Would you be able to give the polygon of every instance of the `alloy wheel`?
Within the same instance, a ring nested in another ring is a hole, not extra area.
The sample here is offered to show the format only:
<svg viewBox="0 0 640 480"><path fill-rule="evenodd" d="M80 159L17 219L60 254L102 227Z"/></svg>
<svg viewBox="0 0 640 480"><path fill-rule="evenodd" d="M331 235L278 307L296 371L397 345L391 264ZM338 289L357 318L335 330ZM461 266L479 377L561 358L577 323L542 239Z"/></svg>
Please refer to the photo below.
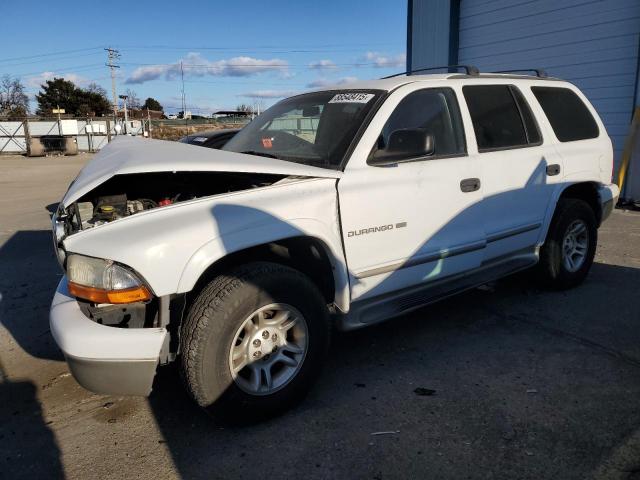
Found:
<svg viewBox="0 0 640 480"><path fill-rule="evenodd" d="M302 365L308 348L308 330L306 321L302 314L291 305L278 303L264 306L250 314L237 330L229 352L229 364L232 377L237 387L252 395L268 395L280 390L296 376Z"/></svg>
<svg viewBox="0 0 640 480"><path fill-rule="evenodd" d="M589 236L587 226L583 220L578 219L572 222L568 227L563 238L562 245L562 259L565 269L571 272L575 272L580 269L586 260L589 244Z"/></svg>

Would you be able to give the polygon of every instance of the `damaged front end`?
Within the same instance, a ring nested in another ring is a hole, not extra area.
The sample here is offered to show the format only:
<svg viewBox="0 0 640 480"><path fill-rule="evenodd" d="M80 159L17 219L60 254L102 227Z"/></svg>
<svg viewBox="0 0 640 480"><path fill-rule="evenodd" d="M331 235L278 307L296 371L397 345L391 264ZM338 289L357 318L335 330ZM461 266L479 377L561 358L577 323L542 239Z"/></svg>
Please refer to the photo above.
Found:
<svg viewBox="0 0 640 480"><path fill-rule="evenodd" d="M100 151L82 170L70 186L54 216L53 230L58 256L64 266L64 250L60 248L65 237L151 210L212 196L248 190L268 186L288 178L338 178L340 174L331 170L253 155L200 148L180 143L154 140L143 140L123 137L116 139Z"/></svg>
<svg viewBox="0 0 640 480"><path fill-rule="evenodd" d="M153 172L115 175L102 184L86 193L66 207L61 203L53 219L54 241L58 258L67 275L67 293L77 300L79 309L85 317L100 325L125 329L138 328L165 328L171 323L169 308L172 303L182 304L184 295L156 297L140 275L129 267L110 260L90 257L73 253L67 254L64 241L72 235L99 227L149 211L213 196L269 186L288 177L283 175L225 172ZM159 363L166 363L172 359L177 349L165 347ZM127 240L123 239L123 249Z"/></svg>
<svg viewBox="0 0 640 480"><path fill-rule="evenodd" d="M156 295L143 277L129 266L110 260L65 251L65 241L76 234L109 227L111 223L121 222L144 213L194 201L207 197L269 186L288 177L281 175L226 172L153 172L115 175L66 206L62 202L53 218L54 243L58 258L66 274L60 283L51 310L51 331L64 353L73 375L80 384L93 392L147 395L151 389L156 367L174 360L179 348L177 330L184 310L185 294ZM127 239L122 237L122 248L126 249ZM131 337L139 343L130 342Z"/></svg>
<svg viewBox="0 0 640 480"><path fill-rule="evenodd" d="M274 227L283 231L282 235L292 235L296 229L279 218L306 218L310 206L318 211L334 210L336 198L335 181L340 176L339 172L252 155L218 151L169 142L122 139L109 144L84 168L70 186L53 217L53 238L58 258L65 273L53 299L50 315L51 332L66 357L74 378L87 389L101 393L146 395L150 391L157 366L173 361L179 352L179 327L186 308L187 299L201 273L211 262L244 245L251 246L258 233L272 235ZM303 204L294 200L303 195L308 200Z"/></svg>
<svg viewBox="0 0 640 480"><path fill-rule="evenodd" d="M105 182L82 196L76 201L65 207L61 202L54 219L54 229L57 249L64 238L75 233L102 225L146 211L205 197L268 186L284 179L284 175L227 172L151 172L143 173L115 175Z"/></svg>

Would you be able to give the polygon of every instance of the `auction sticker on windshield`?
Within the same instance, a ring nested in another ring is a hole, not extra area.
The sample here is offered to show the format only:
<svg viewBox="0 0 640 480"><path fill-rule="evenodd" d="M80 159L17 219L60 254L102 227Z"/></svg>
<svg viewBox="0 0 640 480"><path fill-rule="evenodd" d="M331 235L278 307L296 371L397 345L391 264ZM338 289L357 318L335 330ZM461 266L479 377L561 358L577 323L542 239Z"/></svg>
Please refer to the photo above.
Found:
<svg viewBox="0 0 640 480"><path fill-rule="evenodd" d="M341 93L336 95L327 103L366 103L371 100L374 96L374 94L368 93Z"/></svg>

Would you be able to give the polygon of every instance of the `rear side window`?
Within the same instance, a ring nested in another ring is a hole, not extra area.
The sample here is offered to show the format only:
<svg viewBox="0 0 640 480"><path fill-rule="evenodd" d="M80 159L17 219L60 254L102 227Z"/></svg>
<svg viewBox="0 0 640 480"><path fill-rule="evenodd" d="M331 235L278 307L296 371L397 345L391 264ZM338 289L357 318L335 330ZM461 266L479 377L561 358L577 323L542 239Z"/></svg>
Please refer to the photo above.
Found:
<svg viewBox="0 0 640 480"><path fill-rule="evenodd" d="M538 126L532 113L531 110L524 97L518 88L511 86L511 91L514 96L524 123L528 144L539 144L541 141L541 135L539 131Z"/></svg>
<svg viewBox="0 0 640 480"><path fill-rule="evenodd" d="M541 140L540 134L532 114L524 98L517 88L509 85L476 85L463 87L463 92L470 112L479 151L487 151L522 147L539 144Z"/></svg>
<svg viewBox="0 0 640 480"><path fill-rule="evenodd" d="M599 129L595 120L584 103L575 92L567 88L549 87L532 87L532 91L540 104L553 129L558 141L565 142L595 138L599 136Z"/></svg>

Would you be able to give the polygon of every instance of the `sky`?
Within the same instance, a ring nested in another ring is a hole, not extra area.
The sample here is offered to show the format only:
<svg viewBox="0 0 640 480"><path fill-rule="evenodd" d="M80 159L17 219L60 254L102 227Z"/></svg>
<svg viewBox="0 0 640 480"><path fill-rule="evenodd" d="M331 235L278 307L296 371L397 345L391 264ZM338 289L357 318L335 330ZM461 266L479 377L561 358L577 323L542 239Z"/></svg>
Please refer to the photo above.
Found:
<svg viewBox="0 0 640 480"><path fill-rule="evenodd" d="M182 96L181 61L187 109L194 114L208 114L219 109L233 109L240 104L268 106L282 98L308 89L331 84L346 84L356 79L371 79L405 70L407 0L283 1L278 0L196 1L164 1L95 2L64 0L60 2L0 0L3 40L0 44L0 76L7 74L20 78L32 99L46 79L62 77L84 87L93 82L103 86L111 100L111 80L105 47L118 48L117 94L132 89L142 101L149 96L158 99L169 114L181 110Z"/></svg>

